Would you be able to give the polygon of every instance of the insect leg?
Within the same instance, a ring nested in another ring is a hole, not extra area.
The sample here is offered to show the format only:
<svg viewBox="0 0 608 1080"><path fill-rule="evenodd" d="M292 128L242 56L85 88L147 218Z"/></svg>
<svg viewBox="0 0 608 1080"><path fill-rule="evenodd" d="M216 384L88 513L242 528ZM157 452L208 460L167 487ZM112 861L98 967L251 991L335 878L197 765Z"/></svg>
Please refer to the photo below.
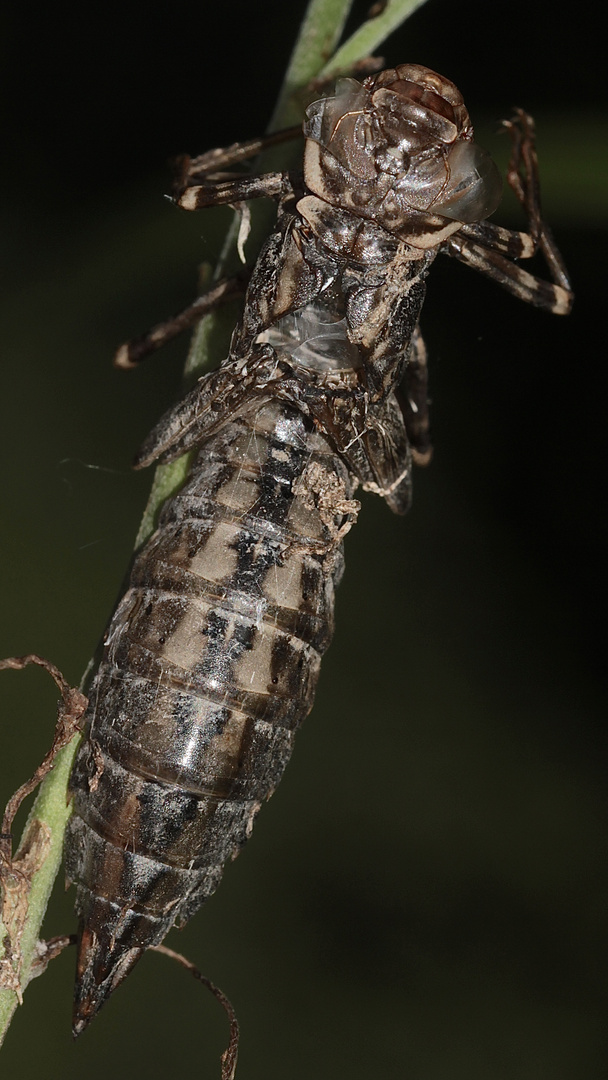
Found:
<svg viewBox="0 0 608 1080"><path fill-rule="evenodd" d="M193 158L188 155L183 155L176 159L176 175L174 187L174 196L178 200L186 189L210 178L220 179L219 173L242 163L273 147L302 137L302 124L290 127L249 140L234 143L224 148L215 148ZM354 65L348 73L356 77L365 76L380 69L383 61L377 57L367 57ZM312 96L319 97L326 94L335 81L336 76L334 73L331 77L312 81L305 90L304 96L309 102Z"/></svg>
<svg viewBox="0 0 608 1080"><path fill-rule="evenodd" d="M245 280L241 277L232 277L220 281L207 292L198 297L182 311L153 327L144 334L121 345L116 352L113 360L114 366L123 370L129 370L135 367L144 359L163 346L183 331L194 325L205 315L221 304L239 297L244 292Z"/></svg>
<svg viewBox="0 0 608 1080"><path fill-rule="evenodd" d="M292 192L288 172L272 172L256 176L243 176L234 180L218 182L206 182L200 185L187 187L177 200L177 205L186 210L196 210L212 206L237 203L259 198L269 198L280 201Z"/></svg>
<svg viewBox="0 0 608 1080"><path fill-rule="evenodd" d="M243 290L243 281L239 276L221 281L178 314L153 327L150 331L120 346L114 357L114 365L124 370L130 369L184 330L192 326L219 304L237 297ZM292 191L287 173L270 173L254 177L242 177L233 181L218 183L205 183L198 186L186 187L177 201L180 207L191 210L223 204L234 204L256 198L267 197L281 200Z"/></svg>
<svg viewBox="0 0 608 1080"><path fill-rule="evenodd" d="M543 222L541 236L535 236L529 233L506 229L488 221L463 225L458 234L485 248L504 254L511 259L531 258L541 249L550 271L553 282L571 294L571 287L562 257L547 226Z"/></svg>
<svg viewBox="0 0 608 1080"><path fill-rule="evenodd" d="M495 281L514 295L526 302L555 314L565 315L570 312L573 300L573 292L561 285L548 282L525 271L515 263L491 248L485 248L468 240L457 233L447 241L442 250Z"/></svg>
<svg viewBox="0 0 608 1080"><path fill-rule="evenodd" d="M220 176L221 172L239 165L244 162L273 147L302 137L302 124L290 127L249 140L234 143L224 148L215 148L193 158L185 154L175 160L176 174L174 185L174 197L178 200L187 189L209 179L228 179L228 176ZM312 96L319 97L326 94L335 81L336 76L334 73L330 78L313 80L306 89L304 96L309 102ZM382 62L381 58L368 57L353 66L348 73L354 76L365 76L380 69Z"/></svg>
<svg viewBox="0 0 608 1080"><path fill-rule="evenodd" d="M212 149L194 158L184 155L176 160L177 172L174 188L174 195L177 200L187 188L195 185L228 168L239 164L276 145L302 136L302 126L298 125L293 127L247 141L233 143L229 147Z"/></svg>
<svg viewBox="0 0 608 1080"><path fill-rule="evenodd" d="M530 231L546 261L553 281L567 291L571 291L568 275L562 258L548 227L542 220L540 202L540 189L537 157L535 143L535 130L533 118L522 109L517 109L513 120L504 122L504 126L510 133L512 141L512 152L507 171L507 181L527 213L530 225Z"/></svg>
<svg viewBox="0 0 608 1080"><path fill-rule="evenodd" d="M549 229L542 220L540 202L540 189L533 118L519 108L512 120L503 122L512 140L511 156L507 170L507 181L528 216L528 234L507 230L488 222L464 225L447 243L444 250L489 276L522 299L556 314L567 314L572 306L573 294L565 265ZM541 251L548 267L552 285L512 264L509 259L529 257Z"/></svg>
<svg viewBox="0 0 608 1080"><path fill-rule="evenodd" d="M459 234L484 247L501 253L512 259L529 258L536 254L538 247L536 240L529 233L507 229L487 220L479 223L466 224L459 230Z"/></svg>

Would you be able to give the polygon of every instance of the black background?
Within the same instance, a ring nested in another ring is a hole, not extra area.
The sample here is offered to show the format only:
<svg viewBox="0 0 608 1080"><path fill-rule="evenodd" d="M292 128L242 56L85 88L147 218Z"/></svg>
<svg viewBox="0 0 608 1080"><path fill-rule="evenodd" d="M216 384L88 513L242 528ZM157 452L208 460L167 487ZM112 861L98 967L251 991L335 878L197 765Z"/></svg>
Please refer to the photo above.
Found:
<svg viewBox="0 0 608 1080"><path fill-rule="evenodd" d="M545 208L572 273L578 302L568 321L531 310L459 265L436 265L423 318L431 355L435 460L415 477L415 508L401 521L370 497L347 543L347 574L338 602L336 639L325 662L318 698L280 791L260 816L254 839L205 910L171 940L232 996L243 1027L240 1077L414 1077L418 1080L595 1080L605 1076L605 794L603 789L604 703L606 380L604 255L607 228L605 70L591 10L579 5L567 20L547 1L501 5L431 0L381 49L388 62L419 61L451 77L463 92L482 141L495 149L494 122L520 103L537 116ZM2 224L2 488L0 656L39 651L77 682L99 637L129 559L150 478L129 472L131 453L177 392L185 342L131 375L114 372L108 362L116 344L187 302L195 293L198 262L212 257L229 214L182 215L161 197L168 188L167 158L258 134L267 123L305 4L233 2L220 5L56 5L36 12L16 6L4 14ZM167 1069L216 1077L227 1030L219 1008L165 958L148 955L76 1046L68 1036L73 958L66 953L28 992L3 1049L6 1075L160 1077ZM1 674L3 797L33 770L49 742L56 694L41 673ZM49 935L72 929L71 898L58 888L44 930ZM508 201L496 220L516 221Z"/></svg>

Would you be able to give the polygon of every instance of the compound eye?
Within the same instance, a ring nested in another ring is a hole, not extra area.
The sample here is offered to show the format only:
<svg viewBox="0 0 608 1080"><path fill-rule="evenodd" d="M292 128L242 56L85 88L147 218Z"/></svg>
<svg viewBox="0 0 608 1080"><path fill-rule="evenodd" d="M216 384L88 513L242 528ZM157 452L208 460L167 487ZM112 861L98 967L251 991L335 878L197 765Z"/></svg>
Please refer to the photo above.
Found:
<svg viewBox="0 0 608 1080"><path fill-rule="evenodd" d="M433 213L465 223L481 221L494 212L499 204L502 194L502 180L495 164L489 153L473 142L461 141L456 144L448 155L447 162L450 172L450 177L447 186L431 208Z"/></svg>

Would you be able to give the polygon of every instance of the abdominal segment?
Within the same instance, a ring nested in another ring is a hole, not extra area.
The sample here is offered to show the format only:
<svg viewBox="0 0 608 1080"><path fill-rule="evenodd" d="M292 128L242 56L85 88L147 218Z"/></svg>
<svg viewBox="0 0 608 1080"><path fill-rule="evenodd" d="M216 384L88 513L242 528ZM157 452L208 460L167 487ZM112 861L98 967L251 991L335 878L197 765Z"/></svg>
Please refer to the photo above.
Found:
<svg viewBox="0 0 608 1080"><path fill-rule="evenodd" d="M234 419L203 445L183 489L163 507L158 529L134 562L128 587L107 630L102 661L91 687L86 732L71 779L75 811L70 824L66 855L67 876L77 884L77 909L82 921L74 1028L81 1031L147 947L160 942L175 922L184 923L218 885L226 860L234 858L249 836L260 804L273 792L290 757L296 729L312 706L322 656L332 636L334 589L342 571L343 506L354 486L342 461L303 415L274 401ZM334 493L336 513L330 513L322 489Z"/></svg>

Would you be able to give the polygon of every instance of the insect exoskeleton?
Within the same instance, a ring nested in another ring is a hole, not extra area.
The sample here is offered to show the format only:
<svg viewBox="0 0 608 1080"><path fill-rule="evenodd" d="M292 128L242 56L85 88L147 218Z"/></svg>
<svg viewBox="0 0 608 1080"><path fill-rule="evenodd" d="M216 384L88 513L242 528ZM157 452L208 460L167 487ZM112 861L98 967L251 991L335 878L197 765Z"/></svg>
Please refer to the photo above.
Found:
<svg viewBox="0 0 608 1080"><path fill-rule="evenodd" d="M77 886L77 909L81 921L73 1030L80 1032L149 946L160 942L174 923L185 922L217 887L226 861L234 857L249 836L260 805L274 790L290 757L296 729L312 707L321 658L332 637L334 593L343 571L342 541L360 509L353 496L358 486L381 495L395 513L410 506L412 460L429 461L426 356L418 324L428 272L438 253L454 256L493 278L520 298L555 312L568 311L572 296L562 261L540 217L532 120L521 112L510 125L514 145L508 180L530 215L530 234L509 232L485 220L499 203L501 183L491 159L477 146L461 94L451 82L422 66L402 65L364 80L341 79L335 92L307 109L303 171L214 179L212 170L246 156L242 148L211 152L185 166L178 202L186 210L266 196L278 202L277 224L257 258L227 358L160 421L138 454L137 467L194 452L186 482L160 511L156 531L135 557L128 586L109 624L100 663L90 685L85 736L70 780L75 805L66 847L67 875ZM204 301L118 353L123 367L163 342L206 309ZM540 281L511 261L541 248L553 281ZM207 308L231 291L218 284Z"/></svg>

